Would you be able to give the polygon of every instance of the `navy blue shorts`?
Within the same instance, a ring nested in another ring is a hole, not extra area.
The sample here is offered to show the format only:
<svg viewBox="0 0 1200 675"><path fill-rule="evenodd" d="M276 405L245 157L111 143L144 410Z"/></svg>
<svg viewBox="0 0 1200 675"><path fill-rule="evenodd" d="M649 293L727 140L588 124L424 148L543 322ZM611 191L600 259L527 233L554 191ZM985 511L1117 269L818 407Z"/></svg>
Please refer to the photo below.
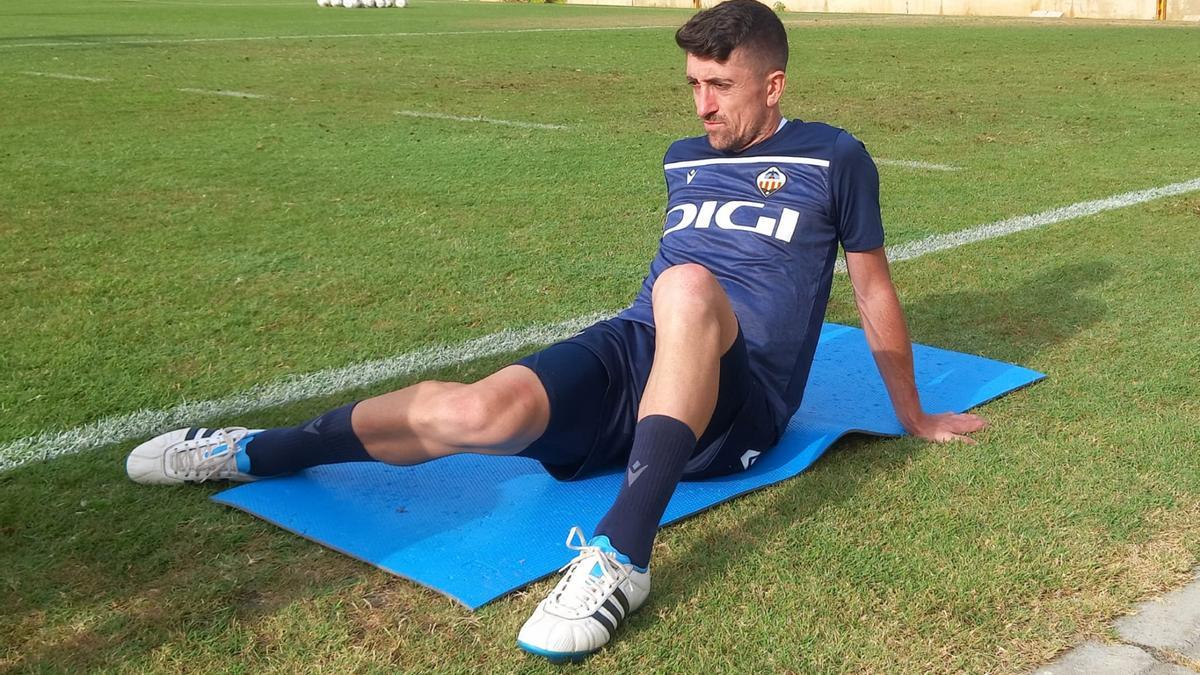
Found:
<svg viewBox="0 0 1200 675"><path fill-rule="evenodd" d="M550 399L550 417L546 433L519 454L540 461L549 473L560 480L579 479L601 469L625 465L631 449L639 404L650 372L655 349L654 327L622 319L612 319L595 324L577 335L517 361L537 373ZM717 403L711 420L684 472L684 480L731 474L748 468L758 454L773 446L778 439L777 426L767 404L763 387L751 372L745 343L741 333L720 361L720 377Z"/></svg>

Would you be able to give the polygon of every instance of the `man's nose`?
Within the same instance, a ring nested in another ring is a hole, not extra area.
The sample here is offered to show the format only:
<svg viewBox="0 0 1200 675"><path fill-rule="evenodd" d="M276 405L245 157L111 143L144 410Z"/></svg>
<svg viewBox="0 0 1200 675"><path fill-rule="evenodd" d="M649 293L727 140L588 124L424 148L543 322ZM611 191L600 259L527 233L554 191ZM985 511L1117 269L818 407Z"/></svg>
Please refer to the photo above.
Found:
<svg viewBox="0 0 1200 675"><path fill-rule="evenodd" d="M711 88L701 86L697 91L695 100L697 115L701 118L706 118L717 112L718 107L715 95Z"/></svg>

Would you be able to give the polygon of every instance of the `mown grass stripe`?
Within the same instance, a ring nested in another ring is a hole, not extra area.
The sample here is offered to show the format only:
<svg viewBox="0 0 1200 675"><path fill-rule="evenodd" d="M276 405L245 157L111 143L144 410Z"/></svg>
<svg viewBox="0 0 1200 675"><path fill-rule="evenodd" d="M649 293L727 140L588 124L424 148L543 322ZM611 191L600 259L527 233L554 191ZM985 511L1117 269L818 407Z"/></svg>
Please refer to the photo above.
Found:
<svg viewBox="0 0 1200 675"><path fill-rule="evenodd" d="M207 95L214 95L238 98L257 99L265 99L270 97L266 95L230 90L210 90L195 88L179 88L178 91L187 93L191 93Z"/></svg>
<svg viewBox="0 0 1200 675"><path fill-rule="evenodd" d="M225 398L185 403L166 410L144 410L106 418L61 432L46 432L0 445L0 473L33 462L94 449L210 419L289 404L451 365L561 340L612 313L602 312L551 324L520 329L509 329L454 345L434 345L389 358L301 375L254 387ZM895 246L889 250L889 259L895 262L914 259L935 252L1166 197L1200 191L1200 178L1154 188L1124 193L987 224ZM844 263L839 260L838 271L844 271Z"/></svg>
<svg viewBox="0 0 1200 675"><path fill-rule="evenodd" d="M31 76L41 77L66 80L94 82L110 82L111 78L96 77L36 71L21 71L21 74Z"/></svg>
<svg viewBox="0 0 1200 675"><path fill-rule="evenodd" d="M505 120L478 116L459 116L441 113L404 110L396 111L397 115L410 117L462 122L485 123L523 128L558 130L569 128L564 125Z"/></svg>

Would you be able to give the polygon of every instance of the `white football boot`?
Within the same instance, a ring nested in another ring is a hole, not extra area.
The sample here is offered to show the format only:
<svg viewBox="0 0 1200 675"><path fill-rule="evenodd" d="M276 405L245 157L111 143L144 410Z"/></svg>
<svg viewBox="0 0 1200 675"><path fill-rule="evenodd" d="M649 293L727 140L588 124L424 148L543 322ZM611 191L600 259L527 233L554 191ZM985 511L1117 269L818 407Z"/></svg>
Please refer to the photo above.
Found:
<svg viewBox="0 0 1200 675"><path fill-rule="evenodd" d="M257 478L238 469L238 456L244 454L245 445L259 430L249 430L238 426L221 429L191 428L179 429L156 437L136 447L127 458L126 468L129 478L138 483L160 484L200 483L212 480L227 480L241 482L253 481Z"/></svg>
<svg viewBox="0 0 1200 675"><path fill-rule="evenodd" d="M547 598L541 602L519 632L518 645L525 651L545 657L554 662L581 660L609 642L623 620L645 602L650 588L650 571L633 566L628 558L613 548L606 536L595 537L589 542L585 541L581 530L577 526L569 532L566 545L580 553L562 569L567 572ZM580 545L572 544L577 536Z"/></svg>

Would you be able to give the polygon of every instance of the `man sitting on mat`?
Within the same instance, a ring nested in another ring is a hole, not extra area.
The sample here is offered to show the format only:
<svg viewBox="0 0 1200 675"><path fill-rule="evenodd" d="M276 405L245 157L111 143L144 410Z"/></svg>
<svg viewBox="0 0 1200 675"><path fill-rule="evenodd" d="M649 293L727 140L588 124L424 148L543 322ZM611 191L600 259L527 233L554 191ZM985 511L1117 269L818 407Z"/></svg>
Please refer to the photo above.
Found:
<svg viewBox="0 0 1200 675"><path fill-rule="evenodd" d="M837 127L782 118L780 110L788 51L786 29L770 9L755 0L731 0L694 16L675 35L686 56L686 76L707 135L674 142L664 157L668 196L663 236L640 293L625 311L474 383L427 382L341 407L292 428L177 429L138 446L126 461L133 481L163 484L221 479L247 481L331 463L374 460L408 466L462 452L536 458L552 475L566 481L614 464L627 466L626 480L589 541L573 528L568 544L579 552L561 580L521 629L517 642L525 650L557 660L582 658L605 645L628 614L646 602L650 581L648 566L658 525L678 481L746 471L760 453L774 445L801 401L829 296L838 245L842 246L866 336L900 421L911 434L933 441L964 440L987 424L976 415L923 413L914 382L911 347L883 248L877 170L861 142Z"/></svg>

